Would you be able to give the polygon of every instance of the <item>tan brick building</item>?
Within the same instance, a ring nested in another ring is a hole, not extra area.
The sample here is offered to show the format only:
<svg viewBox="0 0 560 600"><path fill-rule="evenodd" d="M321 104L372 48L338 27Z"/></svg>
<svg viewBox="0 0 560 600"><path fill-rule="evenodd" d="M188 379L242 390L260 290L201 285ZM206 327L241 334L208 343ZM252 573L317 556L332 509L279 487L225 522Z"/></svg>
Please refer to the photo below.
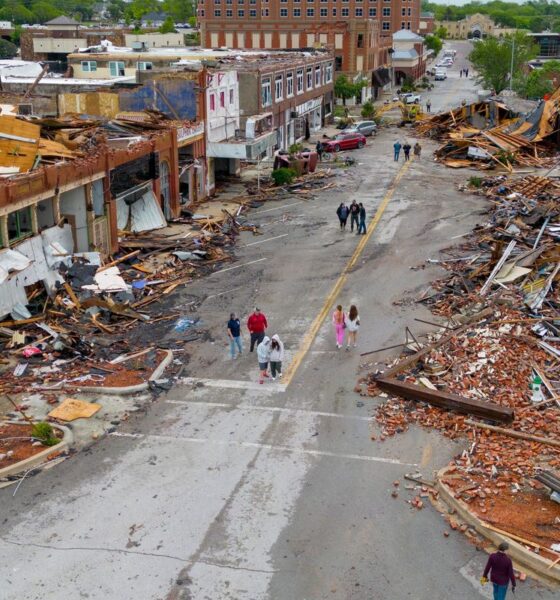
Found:
<svg viewBox="0 0 560 600"><path fill-rule="evenodd" d="M368 79L374 87L386 83L388 58L387 50L391 47L393 33L404 28L419 33L420 0L199 0L199 20L201 27L201 42L204 47L215 48L224 46L232 48L289 49L314 48L326 45L334 51L336 70L352 76L362 75Z"/></svg>

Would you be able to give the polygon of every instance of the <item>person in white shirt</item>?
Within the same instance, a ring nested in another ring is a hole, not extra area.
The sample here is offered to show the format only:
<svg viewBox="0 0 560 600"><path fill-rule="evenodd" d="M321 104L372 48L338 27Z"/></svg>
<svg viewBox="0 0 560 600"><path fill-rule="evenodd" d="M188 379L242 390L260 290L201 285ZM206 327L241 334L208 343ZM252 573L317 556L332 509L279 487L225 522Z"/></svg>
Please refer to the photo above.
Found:
<svg viewBox="0 0 560 600"><path fill-rule="evenodd" d="M346 349L349 351L350 347L351 342L354 348L357 346L357 335L360 325L360 321L358 311L356 305L351 305L346 321L346 326L348 334L347 339L347 345Z"/></svg>
<svg viewBox="0 0 560 600"><path fill-rule="evenodd" d="M282 363L284 356L284 346L282 341L276 333L272 338L270 350L270 363L272 380L275 381L277 373L279 378L282 378Z"/></svg>

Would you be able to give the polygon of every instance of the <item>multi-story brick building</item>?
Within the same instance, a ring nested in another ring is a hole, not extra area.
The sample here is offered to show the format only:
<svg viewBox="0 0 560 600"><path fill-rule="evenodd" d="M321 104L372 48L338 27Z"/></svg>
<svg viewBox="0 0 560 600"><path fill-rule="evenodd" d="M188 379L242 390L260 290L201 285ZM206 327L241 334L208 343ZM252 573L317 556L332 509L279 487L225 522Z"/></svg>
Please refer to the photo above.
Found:
<svg viewBox="0 0 560 600"><path fill-rule="evenodd" d="M388 50L392 43L392 33L405 28L418 34L421 0L199 0L199 20L201 27L201 44L206 47L220 47L274 49L296 49L326 46L334 50L336 70L355 76L361 74L371 80L374 86L387 78L384 67L388 64ZM371 75L377 71L377 77Z"/></svg>

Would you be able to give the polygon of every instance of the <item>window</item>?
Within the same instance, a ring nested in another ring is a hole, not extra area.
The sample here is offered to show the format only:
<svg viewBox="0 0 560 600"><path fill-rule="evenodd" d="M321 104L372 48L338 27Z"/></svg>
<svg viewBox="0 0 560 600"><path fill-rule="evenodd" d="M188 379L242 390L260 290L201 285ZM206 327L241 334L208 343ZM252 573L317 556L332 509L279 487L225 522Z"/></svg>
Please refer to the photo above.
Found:
<svg viewBox="0 0 560 600"><path fill-rule="evenodd" d="M214 16L216 17L220 17L221 15L221 10L219 9L215 9L214 12Z"/></svg>
<svg viewBox="0 0 560 600"><path fill-rule="evenodd" d="M406 25L404 21L402 22L401 23L401 28L403 31L406 27Z"/></svg>
<svg viewBox="0 0 560 600"><path fill-rule="evenodd" d="M228 5L232 5L233 4L233 0L226 0L226 4Z"/></svg>
<svg viewBox="0 0 560 600"><path fill-rule="evenodd" d="M383 21L382 25L382 29L383 31L387 31L390 30L390 22L386 21Z"/></svg>
<svg viewBox="0 0 560 600"><path fill-rule="evenodd" d="M125 75L125 63L122 61L110 61L109 63L110 77L119 77Z"/></svg>
<svg viewBox="0 0 560 600"><path fill-rule="evenodd" d="M229 104L232 105L234 104L235 100L235 98L234 89L230 89L229 92Z"/></svg>
<svg viewBox="0 0 560 600"><path fill-rule="evenodd" d="M320 16L323 17L327 17L328 15L328 9L326 8L321 8L320 11Z"/></svg>
<svg viewBox="0 0 560 600"><path fill-rule="evenodd" d="M377 15L377 9L375 8L369 8L369 16L372 17L376 17Z"/></svg>
<svg viewBox="0 0 560 600"><path fill-rule="evenodd" d="M410 8L408 8L408 16L411 16L412 14L412 9Z"/></svg>
<svg viewBox="0 0 560 600"><path fill-rule="evenodd" d="M280 0L280 3L285 4L287 3L287 0Z"/></svg>
<svg viewBox="0 0 560 600"><path fill-rule="evenodd" d="M19 210L8 215L7 221L8 235L8 241L13 242L33 234L32 225L31 207L26 207L26 208Z"/></svg>
<svg viewBox="0 0 560 600"><path fill-rule="evenodd" d="M407 29L410 30L411 28L411 22L407 22Z"/></svg>
<svg viewBox="0 0 560 600"><path fill-rule="evenodd" d="M244 16L244 11L245 10L242 9L238 10L238 16L239 18L243 18Z"/></svg>
<svg viewBox="0 0 560 600"><path fill-rule="evenodd" d="M205 13L204 9L199 9L199 15L200 17L204 17L205 15Z"/></svg>
<svg viewBox="0 0 560 600"><path fill-rule="evenodd" d="M294 83L293 72L291 72L286 75L286 84L287 96L288 98L293 96L294 94Z"/></svg>
<svg viewBox="0 0 560 600"><path fill-rule="evenodd" d="M281 8L280 11L280 16L283 17L287 17L288 15L288 9L286 8Z"/></svg>
<svg viewBox="0 0 560 600"><path fill-rule="evenodd" d="M360 7L355 9L355 16L358 17L362 17L363 15L363 9Z"/></svg>
<svg viewBox="0 0 560 600"><path fill-rule="evenodd" d="M328 83L332 82L333 76L333 67L332 63L328 63L325 68L325 79L326 83Z"/></svg>
<svg viewBox="0 0 560 600"><path fill-rule="evenodd" d="M300 94L303 92L304 88L304 76L303 69L298 69L296 73L296 85L297 93Z"/></svg>
<svg viewBox="0 0 560 600"><path fill-rule="evenodd" d="M97 69L97 62L95 61L82 61L81 63L82 71L85 72L95 72Z"/></svg>
<svg viewBox="0 0 560 600"><path fill-rule="evenodd" d="M226 9L226 17L233 17L233 10L231 9Z"/></svg>
<svg viewBox="0 0 560 600"><path fill-rule="evenodd" d="M391 8L389 7L384 7L382 11L382 15L385 17L391 16Z"/></svg>
<svg viewBox="0 0 560 600"><path fill-rule="evenodd" d="M283 75L279 75L275 76L275 101L277 102L283 99Z"/></svg>
<svg viewBox="0 0 560 600"><path fill-rule="evenodd" d="M402 8L401 14L402 16L406 16L406 8Z"/></svg>
<svg viewBox="0 0 560 600"><path fill-rule="evenodd" d="M337 10L338 9L334 8L332 10L332 16L336 16L337 14Z"/></svg>
<svg viewBox="0 0 560 600"><path fill-rule="evenodd" d="M269 10L268 8L264 8L263 10L262 8L262 16L267 17L269 16Z"/></svg>
<svg viewBox="0 0 560 600"><path fill-rule="evenodd" d="M313 71L312 67L308 67L306 71L307 86L307 89L312 89L313 87Z"/></svg>
<svg viewBox="0 0 560 600"><path fill-rule="evenodd" d="M306 13L308 17L313 17L314 15L314 9L312 8L307 8L307 9Z"/></svg>
<svg viewBox="0 0 560 600"><path fill-rule="evenodd" d="M244 4L244 0L238 0L238 5L242 5Z"/></svg>
<svg viewBox="0 0 560 600"><path fill-rule="evenodd" d="M271 87L271 82L270 78L264 78L261 83L261 103L263 107L269 106L272 104Z"/></svg>
<svg viewBox="0 0 560 600"><path fill-rule="evenodd" d="M329 1L327 0L320 0L321 3L326 3Z"/></svg>
<svg viewBox="0 0 560 600"><path fill-rule="evenodd" d="M293 0L294 4L299 3L302 1L300 0Z"/></svg>
<svg viewBox="0 0 560 600"><path fill-rule="evenodd" d="M364 35L362 34L358 34L357 37L357 48L363 48L364 46Z"/></svg>
<svg viewBox="0 0 560 600"><path fill-rule="evenodd" d="M316 87L320 87L321 85L321 68L322 67L319 66L315 67L315 85Z"/></svg>
<svg viewBox="0 0 560 600"><path fill-rule="evenodd" d="M225 108L225 91L220 91L219 97L220 99L220 106L221 108Z"/></svg>
<svg viewBox="0 0 560 600"><path fill-rule="evenodd" d="M139 71L143 71L152 70L153 66L154 65L150 62L138 62L137 64L137 68Z"/></svg>
<svg viewBox="0 0 560 600"><path fill-rule="evenodd" d="M253 18L255 18L257 16L257 12L256 9L251 9L249 12L249 16Z"/></svg>
<svg viewBox="0 0 560 600"><path fill-rule="evenodd" d="M295 8L293 11L294 18L295 17L300 17L301 15L301 9L299 8Z"/></svg>
<svg viewBox="0 0 560 600"><path fill-rule="evenodd" d="M249 0L249 4L252 5L256 5L256 0Z"/></svg>
<svg viewBox="0 0 560 600"><path fill-rule="evenodd" d="M211 93L209 98L210 110L212 112L214 112L216 108L215 95L214 93Z"/></svg>
<svg viewBox="0 0 560 600"><path fill-rule="evenodd" d="M349 9L345 7L341 9L341 16L349 16Z"/></svg>
<svg viewBox="0 0 560 600"><path fill-rule="evenodd" d="M221 4L221 0L214 0L214 3L217 5Z"/></svg>

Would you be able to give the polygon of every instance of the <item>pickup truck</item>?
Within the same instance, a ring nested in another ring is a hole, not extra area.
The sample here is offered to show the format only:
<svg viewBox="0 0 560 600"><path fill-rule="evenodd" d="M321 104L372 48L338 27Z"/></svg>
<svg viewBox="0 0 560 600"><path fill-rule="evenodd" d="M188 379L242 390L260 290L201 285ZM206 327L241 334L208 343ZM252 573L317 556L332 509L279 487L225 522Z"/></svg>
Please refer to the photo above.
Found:
<svg viewBox="0 0 560 600"><path fill-rule="evenodd" d="M421 101L421 96L422 95L409 92L410 93L405 93L400 95L400 99L406 104L419 104Z"/></svg>

